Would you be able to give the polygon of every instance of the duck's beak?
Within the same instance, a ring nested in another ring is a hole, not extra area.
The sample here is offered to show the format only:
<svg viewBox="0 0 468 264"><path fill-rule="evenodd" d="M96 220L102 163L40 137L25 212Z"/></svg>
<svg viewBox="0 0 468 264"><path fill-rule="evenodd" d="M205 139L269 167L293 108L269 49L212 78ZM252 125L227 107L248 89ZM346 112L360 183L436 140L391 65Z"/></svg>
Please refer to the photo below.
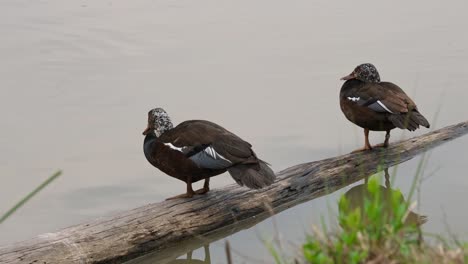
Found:
<svg viewBox="0 0 468 264"><path fill-rule="evenodd" d="M150 126L148 126L143 132L142 134L145 135L149 134L151 131L152 130Z"/></svg>
<svg viewBox="0 0 468 264"><path fill-rule="evenodd" d="M355 77L354 72L352 72L352 73L348 75L341 78L340 80L348 80L356 78Z"/></svg>

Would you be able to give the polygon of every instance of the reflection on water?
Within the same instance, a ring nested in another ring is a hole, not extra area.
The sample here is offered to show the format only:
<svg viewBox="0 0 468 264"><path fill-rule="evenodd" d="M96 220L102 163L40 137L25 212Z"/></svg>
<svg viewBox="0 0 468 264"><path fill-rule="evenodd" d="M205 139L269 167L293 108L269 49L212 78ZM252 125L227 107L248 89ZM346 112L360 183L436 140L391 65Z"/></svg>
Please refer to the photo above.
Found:
<svg viewBox="0 0 468 264"><path fill-rule="evenodd" d="M392 189L390 185L390 176L387 168L384 171L385 182L385 186L379 185L380 201L383 210L381 213L385 215L387 219L387 222L392 218L394 210L394 203L401 204L406 203L404 196L401 191L396 189ZM365 206L366 201L370 201L373 197L371 193L368 189L367 181L368 179L367 177L364 184L357 185L348 190L344 195L349 202L350 209L353 210L361 207L362 218L365 222L367 218L364 214L366 210L362 210ZM419 226L427 222L427 217L423 215L420 215L410 210L405 220L405 225L414 225ZM397 197L396 200L392 200L393 197Z"/></svg>
<svg viewBox="0 0 468 264"><path fill-rule="evenodd" d="M201 244L194 243L195 248L188 251L182 255L178 256L174 256L172 250L167 250L163 252L159 252L158 254L152 253L148 255L126 262L126 264L152 264L156 263L161 264L211 264L211 258L209 244L202 245L202 247L197 247ZM203 249L204 258L194 257L194 252L201 252ZM167 257L171 255L173 257Z"/></svg>
<svg viewBox="0 0 468 264"><path fill-rule="evenodd" d="M193 259L192 257L193 251L187 252L186 257L185 259L176 259L170 262L167 263L170 264L211 264L210 254L209 249L209 245L206 245L202 248L204 248L204 252L205 256L204 255L204 260Z"/></svg>

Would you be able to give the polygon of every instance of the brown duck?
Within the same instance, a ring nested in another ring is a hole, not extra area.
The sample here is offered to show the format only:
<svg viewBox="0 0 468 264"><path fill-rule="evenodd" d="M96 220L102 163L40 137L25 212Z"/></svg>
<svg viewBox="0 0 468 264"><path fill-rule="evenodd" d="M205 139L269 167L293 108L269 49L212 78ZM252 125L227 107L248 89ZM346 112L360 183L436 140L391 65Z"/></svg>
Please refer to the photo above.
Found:
<svg viewBox="0 0 468 264"><path fill-rule="evenodd" d="M379 74L375 66L369 63L365 63L356 67L352 73L340 79L346 81L341 88L340 95L340 103L341 109L348 120L361 127L364 128L365 142L364 148L358 150L368 150L372 149L368 137L370 130L377 131L386 131L385 142L378 146L389 147L390 131L396 127L413 131L422 126L429 128L430 124L426 119L419 111L416 105L400 87L390 82L381 82Z"/></svg>
<svg viewBox="0 0 468 264"><path fill-rule="evenodd" d="M186 121L174 127L166 111L161 108L156 108L149 111L147 128L142 134L146 136L144 142L144 153L147 159L151 164L165 173L186 183L187 187L186 193L170 198L189 198L196 194L206 194L209 190L209 178L228 171L236 182L240 185L254 189L258 189L273 184L276 175L267 164L258 158L252 149L252 145L217 124L202 120L194 120ZM192 183L205 179L203 188L195 192L192 188Z"/></svg>

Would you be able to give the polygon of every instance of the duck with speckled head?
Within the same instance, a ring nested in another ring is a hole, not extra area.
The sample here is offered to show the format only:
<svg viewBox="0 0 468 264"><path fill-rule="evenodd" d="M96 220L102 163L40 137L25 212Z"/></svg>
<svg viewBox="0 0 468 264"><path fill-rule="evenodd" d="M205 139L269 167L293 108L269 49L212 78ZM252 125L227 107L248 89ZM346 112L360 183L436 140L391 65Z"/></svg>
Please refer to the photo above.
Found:
<svg viewBox="0 0 468 264"><path fill-rule="evenodd" d="M252 149L252 145L226 129L214 123L203 120L191 120L183 122L174 127L169 116L163 108L154 108L148 112L148 120L147 127L143 133L145 137L143 147L145 156L148 162L165 173L186 183L186 193L171 198L190 198L197 194L206 194L209 190L209 181L211 177L222 174L227 171L238 184L253 189L259 189L272 184L276 176L267 163L257 157L256 153ZM192 190L192 183L204 180L203 188L196 191Z"/></svg>
<svg viewBox="0 0 468 264"><path fill-rule="evenodd" d="M359 64L349 75L340 78L346 82L342 85L339 96L341 109L347 119L353 123L363 128L365 137L364 147L355 151L370 150L373 148L370 144L368 136L370 130L375 131L386 131L385 139L384 143L376 146L389 147L390 131L395 128L405 129L413 131L422 126L429 128L430 125L426 118L419 112L418 108L411 98L398 86L390 82L381 82L380 75L375 66L370 63Z"/></svg>

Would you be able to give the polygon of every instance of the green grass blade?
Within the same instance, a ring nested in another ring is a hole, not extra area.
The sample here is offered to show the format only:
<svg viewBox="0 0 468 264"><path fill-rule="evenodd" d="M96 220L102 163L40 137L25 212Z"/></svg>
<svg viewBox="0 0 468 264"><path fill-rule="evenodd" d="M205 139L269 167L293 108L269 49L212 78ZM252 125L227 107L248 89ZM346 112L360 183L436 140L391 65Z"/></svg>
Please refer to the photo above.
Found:
<svg viewBox="0 0 468 264"><path fill-rule="evenodd" d="M273 257L275 261L276 264L281 264L283 263L280 254L275 248L272 242L270 242L264 241L264 243L267 248L267 249Z"/></svg>
<svg viewBox="0 0 468 264"><path fill-rule="evenodd" d="M0 220L0 224L2 223L21 207L29 200L48 185L58 177L62 174L62 171L57 171L46 180L44 182L22 199L14 206L3 215L1 216Z"/></svg>

